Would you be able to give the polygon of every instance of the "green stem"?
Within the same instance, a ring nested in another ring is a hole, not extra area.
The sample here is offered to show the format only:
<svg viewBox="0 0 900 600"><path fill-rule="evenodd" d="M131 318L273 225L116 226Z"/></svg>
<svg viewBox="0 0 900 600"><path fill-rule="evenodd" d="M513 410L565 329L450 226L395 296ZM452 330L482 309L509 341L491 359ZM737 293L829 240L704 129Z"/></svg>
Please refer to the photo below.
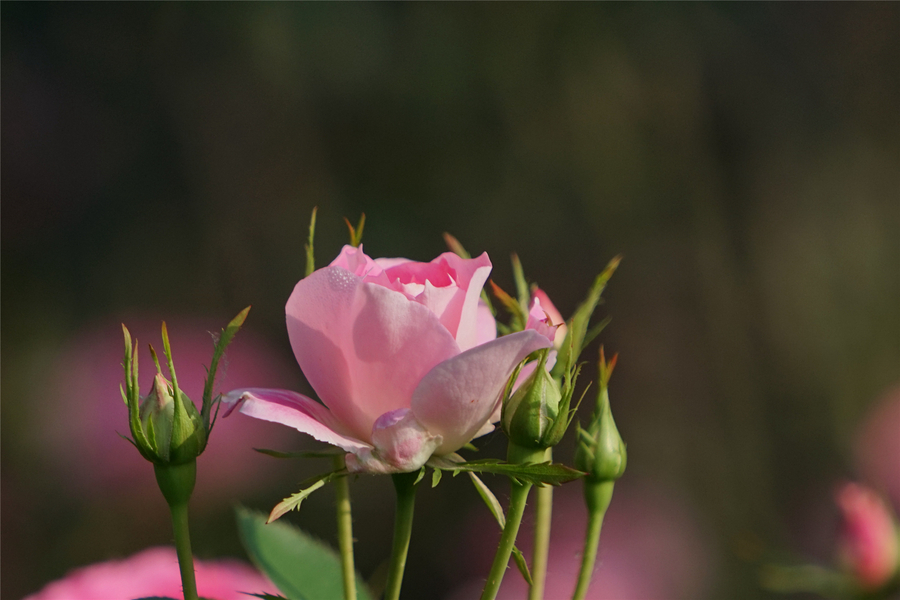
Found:
<svg viewBox="0 0 900 600"><path fill-rule="evenodd" d="M198 594L196 584L188 522L188 503L184 502L179 504L171 504L170 509L172 517L176 549L182 581L184 600L198 600Z"/></svg>
<svg viewBox="0 0 900 600"><path fill-rule="evenodd" d="M414 510L415 488L418 472L392 474L392 478L397 496L397 503L395 519L393 545L390 559L387 584L385 592L385 600L399 600L402 582L411 535Z"/></svg>
<svg viewBox="0 0 900 600"><path fill-rule="evenodd" d="M356 582L354 562L351 506L349 490L349 482L347 477L339 477L334 481L336 500L336 511L339 549L341 558L344 595L344 600L356 600ZM336 455L333 462L335 471L345 469L345 460L343 455Z"/></svg>
<svg viewBox="0 0 900 600"><path fill-rule="evenodd" d="M598 483L585 481L585 495L589 516L582 561L575 591L573 595L573 600L583 600L587 593L593 574L603 521L612 496L614 481L606 481Z"/></svg>
<svg viewBox="0 0 900 600"><path fill-rule="evenodd" d="M480 600L494 600L498 592L512 552L521 522L531 484L527 483L522 484L513 482L512 487L510 504L506 518L506 522L494 560Z"/></svg>
<svg viewBox="0 0 900 600"><path fill-rule="evenodd" d="M534 547L531 572L533 582L529 592L528 600L542 600L544 596L549 548L551 526L553 487L548 485L536 489L535 514ZM548 448L541 462L552 461L552 448Z"/></svg>

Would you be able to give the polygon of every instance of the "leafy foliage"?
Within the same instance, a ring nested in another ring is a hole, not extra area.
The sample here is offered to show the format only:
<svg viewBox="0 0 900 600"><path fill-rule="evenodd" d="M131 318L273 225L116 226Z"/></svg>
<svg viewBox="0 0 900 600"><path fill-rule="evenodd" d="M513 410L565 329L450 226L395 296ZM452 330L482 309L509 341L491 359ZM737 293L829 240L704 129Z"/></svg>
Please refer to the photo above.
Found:
<svg viewBox="0 0 900 600"><path fill-rule="evenodd" d="M239 532L244 546L253 563L270 578L287 600L343 600L343 590L340 557L331 547L305 533L296 527L284 522L266 524L266 516L262 513L239 507L236 512ZM373 596L366 587L362 579L357 576L357 595L359 600L373 600ZM256 596L263 598L279 598L261 595Z"/></svg>

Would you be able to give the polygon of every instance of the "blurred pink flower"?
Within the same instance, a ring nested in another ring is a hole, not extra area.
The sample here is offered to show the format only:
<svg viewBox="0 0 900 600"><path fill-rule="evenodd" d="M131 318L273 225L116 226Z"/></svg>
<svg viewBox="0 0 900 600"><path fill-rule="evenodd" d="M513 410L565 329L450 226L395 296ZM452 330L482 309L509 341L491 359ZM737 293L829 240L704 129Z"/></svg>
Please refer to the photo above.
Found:
<svg viewBox="0 0 900 600"><path fill-rule="evenodd" d="M898 569L900 565L900 544L896 527L893 517L881 498L874 491L855 483L847 483L841 487L836 496L837 503L842 512L843 522L841 537L839 544L841 559L865 589L878 589L887 582Z"/></svg>
<svg viewBox="0 0 900 600"><path fill-rule="evenodd" d="M419 468L433 455L453 453L471 439L494 429L489 422L510 372L530 353L551 343L532 329L497 338L493 319L479 298L492 266L487 254L469 260L447 252L427 264L401 259L370 259L361 248L346 246L330 266L318 270L297 283L286 305L288 333L299 365L325 406L294 391L252 388L234 390L225 399L249 416L284 424L348 451L347 466L352 472L408 472Z"/></svg>
<svg viewBox="0 0 900 600"><path fill-rule="evenodd" d="M124 378L121 364L124 352L120 322L124 320L139 343L141 394L149 393L155 372L148 348L148 342L160 351L160 319L126 317L122 319L109 319L74 336L51 364L51 375L34 405L38 447L57 479L70 495L115 494L138 498L159 498L152 470L136 449L117 434L129 435L127 409L118 390ZM254 452L251 446L264 438L267 447L289 447L297 442L279 428L262 422L218 419L207 448L198 461L198 482L193 499L201 503L211 500L229 503L231 498L256 487L268 477L277 473L277 461ZM227 351L217 378L216 391L263 380L294 386L296 378L288 360L252 331L252 326L241 331ZM168 327L180 386L199 408L206 373L204 367L211 360L213 343L210 332L218 332L228 319L202 321L168 318Z"/></svg>
<svg viewBox="0 0 900 600"><path fill-rule="evenodd" d="M671 492L651 486L620 482L616 486L615 494L604 522L593 580L587 594L587 600L691 600L706 596L713 571L712 556L689 510L673 500ZM545 596L546 600L562 600L571 598L580 568L587 516L580 483L571 483L556 489L554 496L551 541ZM467 600L479 595L499 537L499 527L482 514L482 518L472 518L471 533L464 545L470 561L469 569L481 575L448 596L446 600ZM498 600L520 600L527 597L528 585L512 564L503 581ZM532 536L530 523L524 521L517 544L530 561Z"/></svg>
<svg viewBox="0 0 900 600"><path fill-rule="evenodd" d="M898 509L900 509L900 433L900 387L895 387L885 393L875 407L864 420L858 431L854 448L857 465L865 480L880 490L884 491Z"/></svg>
<svg viewBox="0 0 900 600"><path fill-rule="evenodd" d="M147 549L128 558L90 565L73 570L64 578L50 583L37 593L28 596L23 600L132 600L136 598L156 596L182 598L182 588L177 558L173 547L156 547ZM269 580L247 564L236 560L226 559L211 561L195 561L196 576L199 595L212 600L245 600L250 597L244 593L278 593L277 589Z"/></svg>

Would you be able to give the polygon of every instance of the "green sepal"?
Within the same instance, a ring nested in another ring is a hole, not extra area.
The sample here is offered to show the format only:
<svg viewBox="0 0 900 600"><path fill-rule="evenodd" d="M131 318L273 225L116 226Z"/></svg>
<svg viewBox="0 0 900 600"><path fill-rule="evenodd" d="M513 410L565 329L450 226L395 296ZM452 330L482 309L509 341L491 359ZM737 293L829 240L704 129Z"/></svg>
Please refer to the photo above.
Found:
<svg viewBox="0 0 900 600"><path fill-rule="evenodd" d="M558 463L547 462L541 463L529 463L515 464L503 462L498 459L483 459L448 465L445 469L456 474L460 472L488 473L507 476L518 482L525 482L533 485L542 486L547 484L556 486L583 477L585 473Z"/></svg>
<svg viewBox="0 0 900 600"><path fill-rule="evenodd" d="M442 470L438 469L434 469L432 476L432 488L435 488L440 483L442 476Z"/></svg>
<svg viewBox="0 0 900 600"><path fill-rule="evenodd" d="M134 443L143 457L147 460L152 461L156 458L141 424L140 415L140 405L138 375L138 360L137 339L133 342L129 331L126 326L122 324L125 346L125 355L123 363L125 374L125 394L127 398L129 417L129 427L131 431Z"/></svg>
<svg viewBox="0 0 900 600"><path fill-rule="evenodd" d="M490 285L495 296L512 317L512 321L509 327L510 331L520 331L524 329L527 323L527 319L528 311L524 310L518 300L514 298L490 280Z"/></svg>
<svg viewBox="0 0 900 600"><path fill-rule="evenodd" d="M312 208L309 228L308 241L304 246L306 256L305 271L305 276L308 277L315 269L314 246L314 240L316 223L317 207Z"/></svg>
<svg viewBox="0 0 900 600"><path fill-rule="evenodd" d="M365 221L365 213L362 213L356 227L353 226L349 220L345 217L344 220L348 228L350 236L350 245L357 248L361 243Z"/></svg>
<svg viewBox="0 0 900 600"><path fill-rule="evenodd" d="M567 324L567 334L560 348L557 362L552 371L553 376L558 379L562 377L565 369L578 362L578 358L587 342L589 322L600 300L603 291L621 261L621 256L616 256L611 260L603 271L595 279L586 298L579 306Z"/></svg>
<svg viewBox="0 0 900 600"><path fill-rule="evenodd" d="M203 392L201 413L203 424L209 434L212 429L215 420L211 420L212 394L219 362L226 349L241 328L247 317L251 306L247 306L232 319L221 332L215 345L212 359L208 370Z"/></svg>
<svg viewBox="0 0 900 600"><path fill-rule="evenodd" d="M266 524L266 515L238 506L236 515L240 537L250 559L275 585L287 600L344 600L340 558L331 547L290 524L283 521ZM373 596L361 578L356 574L357 600L374 600Z"/></svg>
<svg viewBox="0 0 900 600"><path fill-rule="evenodd" d="M529 306L531 294L528 284L525 277L523 267L517 254L513 253L511 259L514 279L516 287L518 302L522 312L525 316L527 324L527 316L529 312Z"/></svg>
<svg viewBox="0 0 900 600"><path fill-rule="evenodd" d="M623 475L627 465L627 453L626 446L617 429L611 410L608 389L609 380L617 361L617 355L607 363L602 346L599 367L599 391L595 408L587 430L578 425L576 444L575 459L576 467L587 472L589 481L615 481Z"/></svg>

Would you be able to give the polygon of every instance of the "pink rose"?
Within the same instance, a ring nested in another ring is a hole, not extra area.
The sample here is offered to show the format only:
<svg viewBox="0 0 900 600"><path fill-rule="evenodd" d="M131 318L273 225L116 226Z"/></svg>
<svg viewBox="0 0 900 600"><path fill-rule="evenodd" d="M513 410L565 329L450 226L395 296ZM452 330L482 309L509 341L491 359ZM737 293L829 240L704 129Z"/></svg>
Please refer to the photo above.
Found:
<svg viewBox="0 0 900 600"><path fill-rule="evenodd" d="M900 544L897 531L892 516L881 498L870 489L854 483L847 483L837 492L837 502L843 515L843 525L840 545L842 558L861 584L866 589L878 589L890 579L900 566Z"/></svg>
<svg viewBox="0 0 900 600"><path fill-rule="evenodd" d="M86 600L90 599L119 600L158 596L176 598L182 597L182 588L178 563L174 547L158 547L145 550L129 558L94 564L74 570L64 578L53 582L23 600ZM277 588L265 577L245 563L235 560L220 560L216 561L194 561L199 596L219 600L244 600L249 597L246 593L278 593Z"/></svg>
<svg viewBox="0 0 900 600"><path fill-rule="evenodd" d="M295 358L324 405L292 391L264 389L239 389L228 394L223 401L247 415L287 425L348 451L347 464L350 471L386 473L414 471L432 456L452 453L474 438L494 429L489 422L511 371L531 352L551 346L547 338L532 329L497 338L493 317L479 298L492 266L487 254L468 260L446 252L428 264L402 259L370 259L361 248L346 246L332 264L299 281L286 305L287 327Z"/></svg>

